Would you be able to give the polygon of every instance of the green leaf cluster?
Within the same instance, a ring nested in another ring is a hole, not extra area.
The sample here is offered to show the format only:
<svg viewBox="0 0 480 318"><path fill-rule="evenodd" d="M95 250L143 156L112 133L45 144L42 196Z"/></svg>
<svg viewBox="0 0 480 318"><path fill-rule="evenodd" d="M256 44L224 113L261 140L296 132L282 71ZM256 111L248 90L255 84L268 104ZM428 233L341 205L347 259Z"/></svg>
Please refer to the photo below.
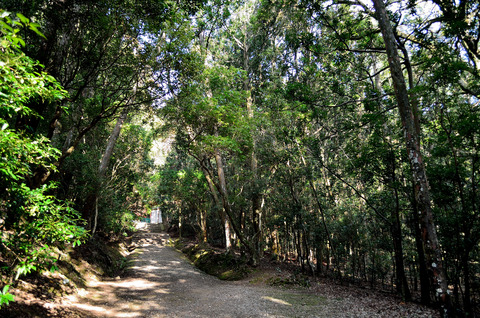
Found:
<svg viewBox="0 0 480 318"><path fill-rule="evenodd" d="M56 261L55 247L65 244L79 245L86 235L79 214L72 207L72 203L57 199L53 194L58 186L53 182L34 189L29 185L37 170L55 170L55 161L60 154L59 150L51 146L50 140L42 136L31 135L28 130L22 130L12 127L12 123L21 116L39 117L28 105L30 101L38 99L52 103L58 103L68 95L53 77L44 72L41 65L24 54L21 49L25 44L19 36L19 30L26 27L40 34L36 26L21 14L17 14L16 19L10 17L9 12L1 11L0 16L0 184L0 253L7 256L8 264L2 270L3 274L11 274L12 270L16 272L15 279L30 272L52 268L52 264ZM11 300L4 289L1 301L6 304Z"/></svg>
<svg viewBox="0 0 480 318"><path fill-rule="evenodd" d="M9 303L14 301L14 297L12 294L8 293L9 285L5 285L0 293L0 308L4 305L8 305Z"/></svg>

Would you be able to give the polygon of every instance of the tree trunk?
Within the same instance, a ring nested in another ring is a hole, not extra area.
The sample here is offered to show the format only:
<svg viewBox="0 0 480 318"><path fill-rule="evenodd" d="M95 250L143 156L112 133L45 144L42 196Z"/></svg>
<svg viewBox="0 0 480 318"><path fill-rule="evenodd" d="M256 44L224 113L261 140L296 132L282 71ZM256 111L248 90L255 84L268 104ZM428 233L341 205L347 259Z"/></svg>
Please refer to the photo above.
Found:
<svg viewBox="0 0 480 318"><path fill-rule="evenodd" d="M220 202L216 191L214 182L213 181L209 171L207 167L205 167L203 162L200 162L201 170L202 170L204 174L212 196L214 200L215 205L218 206L219 206Z"/></svg>
<svg viewBox="0 0 480 318"><path fill-rule="evenodd" d="M252 189L252 220L254 233L253 234L253 247L254 249L251 261L251 265L256 266L258 263L261 256L262 242L263 241L262 226L261 196L259 192L258 187L257 160L255 150L255 140L253 143L253 150L251 154L251 161L250 163L252 175L251 185ZM252 102L250 95L247 99L247 107L248 117L253 120L254 113L253 115ZM253 133L252 136L253 139Z"/></svg>
<svg viewBox="0 0 480 318"><path fill-rule="evenodd" d="M402 296L405 301L411 301L411 295L406 276L403 258L402 235L400 217L399 212L400 206L399 201L398 190L395 186L394 191L396 204L395 205L395 209L392 209L392 229L391 229L393 240L395 262L396 276L396 289Z"/></svg>
<svg viewBox="0 0 480 318"><path fill-rule="evenodd" d="M253 231L253 235L251 239L252 253L250 261L251 265L256 266L261 256L262 250L263 235L262 226L262 216L261 205L262 197L258 189L257 160L255 152L255 141L253 141L253 150L250 159L250 167L252 174L251 182L250 182L252 191L251 196L251 219ZM243 66L247 76L250 72L249 45L247 41L247 24L245 20L242 26L243 37L242 41L233 35L235 42L242 51L243 62ZM250 120L252 120L254 116L254 112L252 106L251 88L248 78L245 78L243 85L244 90L249 93L246 102L247 113ZM252 138L253 140L253 132L251 132Z"/></svg>
<svg viewBox="0 0 480 318"><path fill-rule="evenodd" d="M88 199L84 208L83 215L86 220L91 220L90 223L94 222L93 223L92 234L94 234L97 226L98 208L98 199L101 189L103 182L104 177L110 160L112 155L115 144L120 134L123 125L126 119L129 111L125 109L117 120L116 124L112 132L109 137L106 148L102 157L101 162L98 169L98 178L97 183L94 188ZM91 202L94 202L94 205L92 206ZM90 219L93 217L93 220Z"/></svg>
<svg viewBox="0 0 480 318"><path fill-rule="evenodd" d="M207 241L207 212L206 210L202 208L199 212L200 220L200 224L201 234L200 238L201 242L206 243Z"/></svg>
<svg viewBox="0 0 480 318"><path fill-rule="evenodd" d="M425 254L425 245L421 233L419 213L415 199L415 194L413 194L412 206L413 208L413 220L414 226L415 240L418 257L419 275L420 280L421 302L422 304L426 305L430 304L431 299L430 296L430 281L428 273L427 264Z"/></svg>
<svg viewBox="0 0 480 318"><path fill-rule="evenodd" d="M325 232L326 240L333 254L335 253L335 249L333 243L331 239L330 232L327 225L324 211L321 203L319 197L318 192L313 182L312 176L310 173L308 177L308 182L311 188L312 192L314 196L315 202L320 213L322 224ZM305 158L301 156L302 161L305 167L308 168ZM327 246L327 256L326 260L329 265L329 250ZM322 248L321 246L317 245L317 250ZM317 264L317 269L317 270L322 268ZM321 262L317 258L317 263ZM300 151L300 146L297 144L299 148ZM327 266L327 272L328 270L328 264Z"/></svg>
<svg viewBox="0 0 480 318"><path fill-rule="evenodd" d="M252 216L253 235L252 240L253 250L253 254L250 261L253 266L257 265L261 256L262 244L263 239L262 226L261 195L258 189L257 159L255 151L255 140L253 140L253 148L250 159L250 166L252 175L251 184L252 192L251 197L252 211ZM247 35L245 34L243 42L235 38L237 43L243 52L243 57L244 69L248 75L250 68L249 65L249 46L247 42ZM250 120L253 120L254 116L254 111L252 105L253 103L251 95L251 87L248 78L245 78L243 85L244 90L249 93L246 102L247 113ZM251 131L252 139L254 139L254 135Z"/></svg>
<svg viewBox="0 0 480 318"><path fill-rule="evenodd" d="M415 196L421 216L422 232L422 238L426 244L427 250L427 267L434 283L435 289L441 304L442 315L449 316L451 308L445 269L443 267L442 252L440 247L433 218L431 203L429 186L427 178L422 154L420 150L419 137L416 130L414 117L409 102L408 94L395 41L394 35L386 10L383 0L373 0L378 21L386 47L390 70L403 128L405 141L415 186Z"/></svg>
<svg viewBox="0 0 480 318"><path fill-rule="evenodd" d="M108 164L112 155L115 144L120 134L123 125L127 117L128 113L128 109L125 109L117 120L116 124L110 136L104 153L98 170L98 174L100 178L104 177Z"/></svg>
<svg viewBox="0 0 480 318"><path fill-rule="evenodd" d="M390 226L394 250L395 279L396 291L402 296L405 301L411 300L411 293L408 284L405 272L405 268L403 259L404 257L402 242L403 237L402 235L400 215L400 202L397 183L396 169L397 171L396 162L397 158L388 138L388 130L386 126L387 121L384 118L383 127L383 140L386 146L390 148L387 154L386 162L387 166L387 180L386 185L393 189L393 195L395 202L395 207L390 209L392 214L390 216L391 222ZM380 76L376 69L376 65L374 63L375 84L375 88L380 92L382 88L380 84ZM420 130L418 117L414 116L415 120L415 126L417 134L420 135ZM410 88L413 86L413 77L410 66L409 73ZM381 113L380 106L377 110ZM406 57L406 50L403 52Z"/></svg>
<svg viewBox="0 0 480 318"><path fill-rule="evenodd" d="M222 222L224 223L225 239L225 247L227 252L229 252L231 248L231 240L229 216L231 215L230 211L230 207L228 199L228 194L226 182L223 165L222 158L219 150L215 148L215 158L217 166L217 172L219 180L219 190L222 200L224 212L222 215Z"/></svg>
<svg viewBox="0 0 480 318"><path fill-rule="evenodd" d="M179 210L179 214L178 225L179 237L182 238L183 230L182 232L183 226L183 220L182 207L180 206Z"/></svg>

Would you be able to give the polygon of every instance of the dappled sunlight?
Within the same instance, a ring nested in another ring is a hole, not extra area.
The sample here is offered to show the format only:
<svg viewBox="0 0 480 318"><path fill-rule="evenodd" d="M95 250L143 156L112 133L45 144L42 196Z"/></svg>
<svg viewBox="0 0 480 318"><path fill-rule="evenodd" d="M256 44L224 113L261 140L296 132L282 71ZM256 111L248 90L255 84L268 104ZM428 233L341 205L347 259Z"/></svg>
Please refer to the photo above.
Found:
<svg viewBox="0 0 480 318"><path fill-rule="evenodd" d="M116 287L126 288L147 289L152 289L158 285L157 283L153 283L146 280L140 279L136 279L134 280L128 281L112 282L108 282L104 284L109 286Z"/></svg>
<svg viewBox="0 0 480 318"><path fill-rule="evenodd" d="M88 316L109 317L241 317L287 317L297 312L299 302L303 309L319 310L318 304L311 301L305 302L305 295L294 295L273 293L249 286L232 284L207 275L197 269L191 264L180 258L179 253L171 247L151 244L139 236L136 243L138 248L127 272L128 277L120 278L104 281L90 281L87 288L78 299L70 299L67 305L82 311ZM314 304L314 307L302 306L306 303Z"/></svg>
<svg viewBox="0 0 480 318"><path fill-rule="evenodd" d="M185 267L182 261L167 259L163 256L165 245L166 240L164 234L149 235L145 240L145 232L137 237L137 248L134 253L135 257L132 264L128 270L129 276L121 279L100 281L92 280L88 282L88 288L79 292L75 297L66 298L65 305L74 307L93 316L110 317L145 317L148 312L161 312L165 310L164 297L172 297L173 301L179 302L178 296L170 296L172 287L176 284L187 284L188 280L184 275L199 274L194 270Z"/></svg>
<svg viewBox="0 0 480 318"><path fill-rule="evenodd" d="M280 299L271 297L269 296L264 296L261 298L272 302L273 302L277 304L291 306L293 305L291 304L290 303Z"/></svg>
<svg viewBox="0 0 480 318"><path fill-rule="evenodd" d="M127 318L146 317L273 317L277 318L298 316L305 317L317 316L338 317L337 306L326 315L322 314L328 301L324 298L313 295L294 291L274 291L246 285L238 285L223 281L203 273L198 270L191 264L182 259L177 251L167 246L148 246L142 243L137 245L142 253L136 253L132 265L127 272L128 277L104 281L90 281L88 288L75 298L69 298L64 305L74 308L82 312L88 317L123 317Z"/></svg>
<svg viewBox="0 0 480 318"><path fill-rule="evenodd" d="M80 309L86 310L87 311L99 313L103 313L107 311L105 308L91 305L87 304L75 304L74 306Z"/></svg>
<svg viewBox="0 0 480 318"><path fill-rule="evenodd" d="M147 271L149 272L153 270L159 270L162 268L159 266L148 265L146 266L141 266L143 267L137 266L133 267L133 269L137 269L143 271Z"/></svg>
<svg viewBox="0 0 480 318"><path fill-rule="evenodd" d="M132 279L131 277L116 281L92 282L82 300L74 299L70 299L71 305L77 308L95 315L99 315L103 317L143 317L145 310L159 311L164 307L156 303L147 302L150 300L155 300L170 293L166 286L167 284L148 280L141 278Z"/></svg>
<svg viewBox="0 0 480 318"><path fill-rule="evenodd" d="M87 304L75 304L71 305L71 306L94 315L105 317L144 317L144 311L145 309L157 311L163 309L163 306L143 306L143 303L134 304L126 301L121 304L117 304L116 306L106 306L110 304L103 304L103 306L98 306Z"/></svg>

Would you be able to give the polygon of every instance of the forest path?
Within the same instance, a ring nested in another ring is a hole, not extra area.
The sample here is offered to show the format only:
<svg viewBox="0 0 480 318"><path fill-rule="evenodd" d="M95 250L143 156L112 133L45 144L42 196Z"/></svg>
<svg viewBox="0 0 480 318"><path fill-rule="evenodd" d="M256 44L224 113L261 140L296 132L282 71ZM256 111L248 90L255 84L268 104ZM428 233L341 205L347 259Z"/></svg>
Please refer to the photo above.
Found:
<svg viewBox="0 0 480 318"><path fill-rule="evenodd" d="M72 305L76 307L89 317L384 317L385 313L373 308L359 308L353 305L354 299L324 296L307 292L268 287L251 286L246 282L235 283L222 281L198 270L185 259L182 254L167 245L169 237L164 233L140 233L135 234L134 239L137 247L132 265L126 277L116 280L91 282L84 299Z"/></svg>

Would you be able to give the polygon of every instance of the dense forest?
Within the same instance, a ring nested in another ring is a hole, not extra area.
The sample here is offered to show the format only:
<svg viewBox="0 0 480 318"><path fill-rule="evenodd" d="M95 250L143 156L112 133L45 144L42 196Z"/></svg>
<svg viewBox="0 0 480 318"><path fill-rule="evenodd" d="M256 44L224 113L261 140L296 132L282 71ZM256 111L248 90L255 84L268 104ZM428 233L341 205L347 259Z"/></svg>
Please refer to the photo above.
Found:
<svg viewBox="0 0 480 318"><path fill-rule="evenodd" d="M158 206L181 235L194 235L200 241L224 248L226 253L237 253L255 267L263 257L285 262L296 262L304 272L394 290L405 299L439 306L445 316L476 316L480 309L480 107L480 3L469 0L280 0L208 1L126 0L0 0L0 270L2 275L0 305L12 299L7 287L20 277L33 271L55 269L55 249L81 244L93 237L121 236L153 208Z"/></svg>

